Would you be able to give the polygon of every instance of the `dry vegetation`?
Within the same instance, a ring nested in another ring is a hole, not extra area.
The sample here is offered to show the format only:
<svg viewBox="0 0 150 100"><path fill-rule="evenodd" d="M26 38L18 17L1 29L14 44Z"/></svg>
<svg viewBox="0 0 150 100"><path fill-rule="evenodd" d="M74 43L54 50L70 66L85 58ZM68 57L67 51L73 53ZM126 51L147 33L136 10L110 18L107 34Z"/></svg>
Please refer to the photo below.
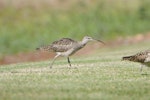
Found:
<svg viewBox="0 0 150 100"><path fill-rule="evenodd" d="M0 3L1 7L6 7L10 6L18 8L31 7L31 6L37 8L43 6L43 8L46 4L49 7L53 8L57 8L61 7L59 8L71 7L75 5L81 4L86 5L94 5L98 3L102 3L107 5L112 6L116 5L116 3L122 7L125 7L124 3L125 3L129 4L125 6L127 6L134 7L139 5L140 4L140 0L131 0L133 1L127 0L108 0L104 2L103 0L83 0L85 1L81 0L31 0L33 1L29 0L10 0L12 1L8 0L1 0ZM135 4L136 2L136 6Z"/></svg>

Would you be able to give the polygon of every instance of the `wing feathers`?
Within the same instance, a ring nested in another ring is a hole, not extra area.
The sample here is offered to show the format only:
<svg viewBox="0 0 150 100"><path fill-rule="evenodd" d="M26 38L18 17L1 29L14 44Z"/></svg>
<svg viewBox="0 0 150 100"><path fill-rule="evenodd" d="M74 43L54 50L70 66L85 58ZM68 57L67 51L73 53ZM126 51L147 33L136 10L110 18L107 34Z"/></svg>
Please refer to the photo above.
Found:
<svg viewBox="0 0 150 100"><path fill-rule="evenodd" d="M123 57L123 60L127 60L131 61L144 63L145 62L150 62L150 51L149 50L147 51L141 52L136 54L132 56Z"/></svg>
<svg viewBox="0 0 150 100"><path fill-rule="evenodd" d="M76 43L78 42L69 38L63 38L57 41L54 41L51 45L51 49L56 52L64 52L72 48L72 46Z"/></svg>

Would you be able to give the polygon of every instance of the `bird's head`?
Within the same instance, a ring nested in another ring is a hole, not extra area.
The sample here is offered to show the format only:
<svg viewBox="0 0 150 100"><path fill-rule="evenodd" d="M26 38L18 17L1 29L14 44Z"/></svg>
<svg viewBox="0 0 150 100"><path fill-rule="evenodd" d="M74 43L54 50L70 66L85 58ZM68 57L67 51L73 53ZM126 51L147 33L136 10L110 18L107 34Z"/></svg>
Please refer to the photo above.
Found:
<svg viewBox="0 0 150 100"><path fill-rule="evenodd" d="M92 37L86 36L82 39L85 41L92 41L94 39Z"/></svg>
<svg viewBox="0 0 150 100"><path fill-rule="evenodd" d="M90 41L94 41L95 40L102 43L103 44L105 44L103 41L96 39L91 38L93 37L85 36L82 41L85 43L89 42Z"/></svg>

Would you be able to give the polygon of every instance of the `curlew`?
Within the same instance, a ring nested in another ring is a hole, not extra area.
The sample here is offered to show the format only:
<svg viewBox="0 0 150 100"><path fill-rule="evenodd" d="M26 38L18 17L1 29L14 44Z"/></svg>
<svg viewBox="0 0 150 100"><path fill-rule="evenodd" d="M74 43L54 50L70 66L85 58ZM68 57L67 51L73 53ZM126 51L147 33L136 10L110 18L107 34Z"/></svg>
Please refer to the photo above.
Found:
<svg viewBox="0 0 150 100"><path fill-rule="evenodd" d="M123 57L122 60L126 60L130 61L137 62L141 63L141 66L140 71L142 71L143 65L148 66L146 67L150 67L150 50L148 50L146 51L137 53L137 54L130 56Z"/></svg>
<svg viewBox="0 0 150 100"><path fill-rule="evenodd" d="M36 49L41 51L45 50L43 51L47 50L45 51L52 51L56 53L56 55L53 59L52 64L51 62L50 67L51 69L54 62L56 59L57 58L60 56L67 57L67 60L70 67L71 67L71 63L69 57L82 48L90 41L95 40L104 44L104 42L100 40L94 39L92 37L86 36L81 40L83 41L76 41L72 39L68 38L63 38L57 41L55 41L51 44L46 46L43 46Z"/></svg>

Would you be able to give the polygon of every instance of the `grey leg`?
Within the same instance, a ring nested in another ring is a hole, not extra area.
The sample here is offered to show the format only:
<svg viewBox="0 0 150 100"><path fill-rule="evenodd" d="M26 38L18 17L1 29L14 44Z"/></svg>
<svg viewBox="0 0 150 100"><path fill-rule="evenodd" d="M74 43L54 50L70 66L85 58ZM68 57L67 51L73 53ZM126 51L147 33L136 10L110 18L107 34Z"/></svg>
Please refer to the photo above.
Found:
<svg viewBox="0 0 150 100"><path fill-rule="evenodd" d="M69 57L67 57L70 68L71 67L71 63Z"/></svg>
<svg viewBox="0 0 150 100"><path fill-rule="evenodd" d="M58 53L54 58L51 64L50 63L50 68L52 68L54 61L55 63L56 58L60 56Z"/></svg>
<svg viewBox="0 0 150 100"><path fill-rule="evenodd" d="M141 65L140 72L142 72L143 65Z"/></svg>

